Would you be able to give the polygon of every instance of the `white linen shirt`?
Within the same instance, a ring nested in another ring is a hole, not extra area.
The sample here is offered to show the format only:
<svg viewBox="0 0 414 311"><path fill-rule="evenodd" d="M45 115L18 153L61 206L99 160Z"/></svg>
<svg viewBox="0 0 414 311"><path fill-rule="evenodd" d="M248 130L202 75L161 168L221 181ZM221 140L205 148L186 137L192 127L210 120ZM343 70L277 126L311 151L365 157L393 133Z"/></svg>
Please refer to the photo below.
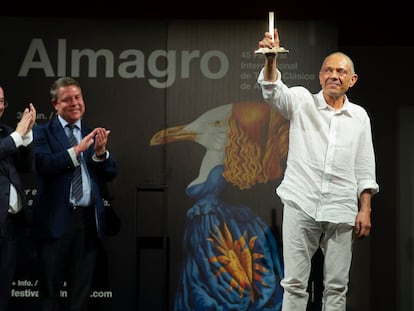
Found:
<svg viewBox="0 0 414 311"><path fill-rule="evenodd" d="M302 209L317 221L325 221L335 223L347 223L353 226L358 210L358 198L363 190L368 189L374 194L380 190L376 181L374 149L373 148L370 119L365 109L358 105L351 103L347 97L342 108L338 112L327 104L323 97L322 90L316 94L311 94L305 87L298 86L289 88L281 80L281 74L278 70L278 79L274 82L263 81L263 68L258 77L258 82L262 89L263 98L290 121L289 140L289 148L286 168L283 179L275 191L283 202L290 202Z"/></svg>

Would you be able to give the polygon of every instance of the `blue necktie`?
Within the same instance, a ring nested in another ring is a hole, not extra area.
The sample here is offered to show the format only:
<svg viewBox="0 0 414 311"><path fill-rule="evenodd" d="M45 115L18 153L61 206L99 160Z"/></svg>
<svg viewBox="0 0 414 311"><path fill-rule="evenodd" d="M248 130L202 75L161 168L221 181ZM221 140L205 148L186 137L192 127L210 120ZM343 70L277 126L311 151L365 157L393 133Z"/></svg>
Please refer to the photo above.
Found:
<svg viewBox="0 0 414 311"><path fill-rule="evenodd" d="M74 199L78 202L82 197L83 195L82 180L81 165L79 165L79 166L75 168L75 170L72 181L72 195ZM76 146L78 143L73 133L73 128L74 130L75 125L68 124L67 127L69 128L68 135L69 140L72 146Z"/></svg>

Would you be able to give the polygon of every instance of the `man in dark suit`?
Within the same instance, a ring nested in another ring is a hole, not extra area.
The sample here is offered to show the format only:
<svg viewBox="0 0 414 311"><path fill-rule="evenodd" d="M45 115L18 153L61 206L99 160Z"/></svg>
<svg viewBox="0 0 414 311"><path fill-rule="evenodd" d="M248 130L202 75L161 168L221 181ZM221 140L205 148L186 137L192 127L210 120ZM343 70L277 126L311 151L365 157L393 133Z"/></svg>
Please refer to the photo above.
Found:
<svg viewBox="0 0 414 311"><path fill-rule="evenodd" d="M35 126L33 130L34 138L35 166L37 174L37 193L34 199L33 208L34 217L33 224L33 234L39 243L40 275L39 279L41 311L63 310L62 305L72 311L87 311L96 258L96 253L99 240L105 237L105 213L101 189L101 185L113 180L117 173L116 164L106 147L110 131L102 127L90 128L85 125L82 118L86 110L80 85L76 80L70 77L64 77L56 80L52 85L50 91L52 104L56 111L56 116L46 124ZM67 291L67 298L60 300L60 290ZM71 143L72 133L78 142ZM79 168L81 174L76 178Z"/></svg>
<svg viewBox="0 0 414 311"><path fill-rule="evenodd" d="M4 311L8 309L10 301L11 288L16 266L17 242L19 234L23 232L26 227L28 219L26 218L27 202L22 181L21 174L30 172L33 167L33 154L30 145L33 139L32 128L36 119L36 110L32 104L24 110L20 121L19 121L15 130L11 127L0 122L0 311ZM0 118L1 118L8 104L4 96L4 90L0 85Z"/></svg>

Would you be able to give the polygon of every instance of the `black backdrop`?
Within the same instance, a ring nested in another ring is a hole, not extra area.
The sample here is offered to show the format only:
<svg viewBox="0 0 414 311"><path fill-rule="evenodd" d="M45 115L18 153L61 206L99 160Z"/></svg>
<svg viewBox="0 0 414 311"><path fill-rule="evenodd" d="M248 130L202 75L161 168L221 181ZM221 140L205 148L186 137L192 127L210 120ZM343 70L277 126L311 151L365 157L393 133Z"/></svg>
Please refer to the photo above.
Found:
<svg viewBox="0 0 414 311"><path fill-rule="evenodd" d="M158 152L148 147L147 140L155 130L163 128L169 124L190 121L189 116L201 113L207 107L229 102L229 98L218 88L218 95L212 96L218 102L199 105L183 104L183 108L167 107L168 103L188 97L178 87L175 91L155 90L145 85L137 87L132 81L125 81L115 87L113 82L98 76L95 80L79 78L84 86L88 109L87 118L94 124L118 124L117 133L112 136L111 147L119 161L124 175L128 175L128 191L123 185L113 184L111 191L116 194L113 204L118 210L123 224L122 233L103 244L102 269L98 283L102 293L111 292L112 298L97 298L97 304L103 310L111 310L115 307L134 311L137 307L136 299L139 282L150 283L136 280L136 239L143 227L135 225L140 221L135 209L144 191L145 200L152 202L162 219L165 192L170 196L168 203L173 209L181 211L175 202L184 202L180 216L184 214L186 198L182 194L182 187L194 177L199 163L192 164L179 156L188 146L170 146L167 150L160 148ZM381 192L374 200L373 224L374 228L370 238L357 244L351 278L350 299L350 310L405 310L413 303L406 297L401 297L399 287L404 286L412 289L412 280L408 279L407 283L401 284L400 277L408 267L399 266L400 259L406 255L399 247L398 232L400 210L398 204L396 167L399 160L397 136L399 129L398 111L401 104L410 105L406 92L398 92L402 87L410 87L404 83L412 66L403 61L411 56L412 46L409 40L400 40L400 32L390 33L396 29L395 24L387 28L380 13L378 23L372 23L372 17L362 22L363 14L357 15L344 31L344 15L336 21L329 21L328 25L337 35L337 40L333 45L346 52L354 59L360 79L350 95L353 100L365 106L372 118L378 165L378 176ZM136 49L143 50L146 55L167 42L166 26L172 27L168 20L154 20L149 12L147 17L143 19L122 16L122 20L109 16L74 19L35 19L19 18L15 20L2 19L2 29L14 29L6 34L5 47L1 51L2 75L8 96L15 103L31 100L42 103L40 112L47 118L50 113L47 90L54 77L47 77L34 70L29 80L18 76L18 67L31 38L44 37L48 50L64 32L74 46L91 35L97 43L93 48L98 49L110 33L111 44L121 52L130 46L130 37L134 37ZM160 292L167 287L167 302L174 294L176 263L180 257L179 251L171 255L171 247L178 248L180 243L179 238L168 247L171 265L164 270L154 267L143 277L148 280L161 279L163 283L140 294ZM236 19L231 15L230 23L232 27L228 35L247 29L250 34L243 42L232 43L232 49L251 50L258 39L265 23L255 18L250 21ZM159 260L158 265L162 265L164 244L157 239L158 248L140 245L149 258ZM221 45L211 35L212 41L184 37L183 44L189 43L191 49L204 43L208 46ZM184 85L183 89L190 92L190 97L208 97L200 86ZM108 104L88 104L89 97L93 101L100 98L112 98L110 105L117 105L116 109L101 109ZM125 133L144 132L142 140L125 148L125 139L129 142L133 139ZM182 225L179 218L169 225L169 230L179 237ZM320 54L306 58L318 61L309 68L303 63L307 72L316 72ZM202 156L203 150L192 147L186 150L196 159ZM168 177L181 175L182 183L174 186L168 183ZM177 26L177 34L181 33L189 21L188 14ZM11 120L18 115L18 106L8 110L7 115ZM236 100L243 100L257 94L247 96L235 89L229 93L238 94ZM296 35L309 27L308 14L305 23L292 33ZM161 226L151 227L152 235L159 236L165 228ZM207 23L213 30L217 20L204 21L205 16L195 24ZM135 115L124 107L142 106ZM78 29L89 29L86 33L79 31L71 34L73 24ZM8 63L11 58L16 59L14 68ZM272 191L273 185L269 185L261 191ZM242 85L231 81L228 85L232 87ZM33 273L22 268L19 274ZM24 251L35 256L29 246ZM287 41L289 47L296 47L293 43ZM223 17L217 12L221 25ZM137 95L143 93L151 94L144 97ZM164 304L159 302L156 307L162 308ZM292 54L302 50L292 49ZM317 83L309 86L317 89ZM131 215L136 221L129 222ZM262 14L266 20L267 10ZM148 166L148 157L153 164ZM270 217L263 211L265 219ZM285 25L282 17L280 26ZM150 30L143 33L143 27Z"/></svg>

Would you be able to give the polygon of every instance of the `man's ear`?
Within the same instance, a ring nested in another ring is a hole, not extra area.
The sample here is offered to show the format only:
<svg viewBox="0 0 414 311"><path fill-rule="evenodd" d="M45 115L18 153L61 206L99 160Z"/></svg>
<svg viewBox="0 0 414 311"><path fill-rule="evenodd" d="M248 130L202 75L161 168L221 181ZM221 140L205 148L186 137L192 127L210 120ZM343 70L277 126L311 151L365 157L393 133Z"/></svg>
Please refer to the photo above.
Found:
<svg viewBox="0 0 414 311"><path fill-rule="evenodd" d="M51 103L55 110L58 110L56 109L57 101L52 100Z"/></svg>
<svg viewBox="0 0 414 311"><path fill-rule="evenodd" d="M349 87L353 87L357 81L358 80L358 76L357 74L353 74L353 76L351 78Z"/></svg>

